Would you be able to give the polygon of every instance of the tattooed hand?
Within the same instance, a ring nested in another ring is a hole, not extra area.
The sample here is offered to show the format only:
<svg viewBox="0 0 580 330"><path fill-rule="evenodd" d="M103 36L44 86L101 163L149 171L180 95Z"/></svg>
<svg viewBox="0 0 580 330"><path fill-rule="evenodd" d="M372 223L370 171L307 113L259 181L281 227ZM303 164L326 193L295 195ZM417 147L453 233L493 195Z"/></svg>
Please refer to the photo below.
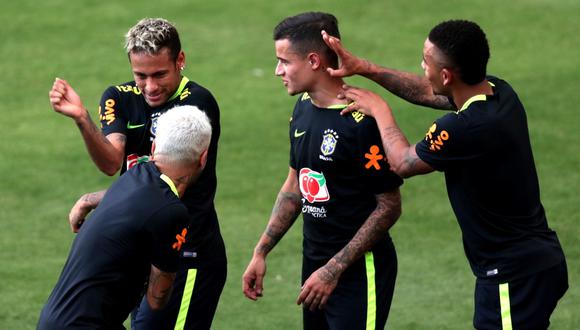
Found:
<svg viewBox="0 0 580 330"><path fill-rule="evenodd" d="M324 308L331 294L337 285L341 272L332 261L327 264L316 271L308 278L302 287L300 294L297 300L298 305L303 304L304 308L308 308L312 311Z"/></svg>

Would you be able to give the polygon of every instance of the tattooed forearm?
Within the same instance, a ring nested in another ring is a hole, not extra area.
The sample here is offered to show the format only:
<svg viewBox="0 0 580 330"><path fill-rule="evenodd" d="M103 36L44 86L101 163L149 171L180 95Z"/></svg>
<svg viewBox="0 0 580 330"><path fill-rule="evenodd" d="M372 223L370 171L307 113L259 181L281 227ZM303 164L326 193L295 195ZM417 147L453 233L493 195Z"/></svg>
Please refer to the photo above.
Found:
<svg viewBox="0 0 580 330"><path fill-rule="evenodd" d="M367 73L365 76L379 84L392 93L412 103L438 109L442 109L449 110L454 108L446 97L438 95L434 95L431 87L426 78L411 73L375 66L371 63L367 61Z"/></svg>
<svg viewBox="0 0 580 330"><path fill-rule="evenodd" d="M380 239L384 238L390 227L394 224L401 214L401 197L398 189L375 196L377 200L377 205L375 209L370 215L348 244L331 259L324 267L334 276L338 276L356 260L362 256L365 252L370 250Z"/></svg>
<svg viewBox="0 0 580 330"><path fill-rule="evenodd" d="M280 192L275 203L270 219L264 234L268 239L262 241L256 248L256 252L263 254L267 254L280 240L292 225L300 213L302 203L299 194L288 192Z"/></svg>
<svg viewBox="0 0 580 330"><path fill-rule="evenodd" d="M96 207L100 202L105 194L106 190L101 190L103 191L100 191L84 194L81 198L82 201L87 203L92 206Z"/></svg>
<svg viewBox="0 0 580 330"><path fill-rule="evenodd" d="M147 300L152 309L158 309L164 307L168 301L172 291L172 285L175 278L175 273L169 273L161 271L157 269L153 269L154 266L152 266L152 270L150 275L148 288L147 295Z"/></svg>

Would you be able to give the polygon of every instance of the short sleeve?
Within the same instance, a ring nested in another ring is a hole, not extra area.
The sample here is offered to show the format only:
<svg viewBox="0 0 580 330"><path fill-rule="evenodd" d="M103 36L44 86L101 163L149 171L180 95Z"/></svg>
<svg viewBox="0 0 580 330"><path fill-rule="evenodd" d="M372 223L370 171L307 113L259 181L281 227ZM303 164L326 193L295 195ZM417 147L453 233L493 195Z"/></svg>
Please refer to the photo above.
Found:
<svg viewBox="0 0 580 330"><path fill-rule="evenodd" d="M126 134L126 128L127 122L126 115L121 105L120 93L119 93L114 86L110 86L102 95L99 105L99 118L102 132L106 136L112 133L121 133Z"/></svg>
<svg viewBox="0 0 580 330"><path fill-rule="evenodd" d="M385 154L379 132L377 128L376 123L372 118L365 118L365 124L356 136L358 137L357 153L358 165L365 188L369 189L375 194L382 193L396 189L403 184L403 180L391 170Z"/></svg>
<svg viewBox="0 0 580 330"><path fill-rule="evenodd" d="M164 272L176 272L178 267L178 262L181 248L185 241L187 233L188 213L184 205L180 203L174 203L161 209L152 216L146 224L146 229L152 238L151 247L151 263Z"/></svg>
<svg viewBox="0 0 580 330"><path fill-rule="evenodd" d="M438 171L443 171L460 163L460 162L476 158L481 152L481 148L475 145L475 139L469 135L469 131L468 122L460 115L456 113L449 113L435 121L427 131L424 139L416 144L416 152L420 159L424 161Z"/></svg>

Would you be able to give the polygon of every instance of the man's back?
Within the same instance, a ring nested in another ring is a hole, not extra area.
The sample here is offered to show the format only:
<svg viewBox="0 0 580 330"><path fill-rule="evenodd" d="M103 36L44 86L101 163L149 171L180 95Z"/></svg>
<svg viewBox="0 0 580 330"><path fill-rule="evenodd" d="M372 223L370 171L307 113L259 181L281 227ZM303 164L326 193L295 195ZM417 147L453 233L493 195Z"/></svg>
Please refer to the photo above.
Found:
<svg viewBox="0 0 580 330"><path fill-rule="evenodd" d="M100 327L109 329L122 328L122 324L141 297L152 264L163 271L175 272L177 268L178 253L174 245L176 235L180 235L187 222L187 210L168 186L161 178L161 174L152 163L137 166L122 176L110 188L99 206L89 220L81 228L72 245L71 252L58 282L41 314L39 329L48 329L57 327L91 328Z"/></svg>

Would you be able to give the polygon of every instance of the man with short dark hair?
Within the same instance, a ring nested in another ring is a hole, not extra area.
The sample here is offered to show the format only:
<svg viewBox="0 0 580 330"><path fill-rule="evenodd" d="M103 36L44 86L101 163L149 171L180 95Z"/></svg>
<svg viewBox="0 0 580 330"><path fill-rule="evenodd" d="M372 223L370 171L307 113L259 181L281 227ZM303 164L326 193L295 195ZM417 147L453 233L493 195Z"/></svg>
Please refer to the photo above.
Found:
<svg viewBox="0 0 580 330"><path fill-rule="evenodd" d="M146 18L140 21L127 32L125 47L135 80L107 88L102 97L99 109L101 130L96 127L79 97L66 81L57 78L49 95L54 110L73 119L79 128L91 158L100 170L109 175L114 175L118 170L122 174L136 164L148 161L152 141L155 137L158 117L171 108L180 105L195 105L209 116L213 131L208 157L208 163L196 184L187 190L183 199L189 211L190 221L187 240L181 252L180 266L175 282L174 293L166 308L159 311L152 311L144 299L133 316L132 328L137 330L166 328L187 329L209 329L226 279L227 265L225 249L214 205L217 184L216 171L217 149L220 132L220 116L217 102L208 90L182 75L185 64L185 54L181 47L179 35L174 25L162 18ZM72 208L69 218L73 232L77 232L86 215L100 202L104 192L84 194Z"/></svg>
<svg viewBox="0 0 580 330"><path fill-rule="evenodd" d="M413 103L444 109L458 109L437 119L428 130L424 139L414 145L410 144L397 125L389 106L381 97L367 90L346 86L340 95L354 102L344 113L357 110L374 117L378 125L388 160L395 172L404 178L437 170L444 172L450 201L462 231L464 248L472 270L476 277L474 326L478 329L546 329L549 325L549 318L568 286L566 261L556 233L549 228L540 197L538 180L531 148L525 111L516 93L507 82L496 77L486 75L486 68L489 57L489 47L485 34L477 24L463 20L451 20L439 24L432 29L424 43L422 67L425 77L378 66L353 55L342 47L338 39L323 33L324 40L338 53L342 63L338 70L328 69L331 75L339 77L360 74L378 83L390 91Z"/></svg>
<svg viewBox="0 0 580 330"><path fill-rule="evenodd" d="M342 79L330 77L325 68L338 66L337 56L324 44L320 32L324 29L339 37L337 19L331 14L309 12L286 18L274 30L275 49L278 60L275 74L281 77L289 95L301 94L296 103L290 124L290 166L288 175L279 193L267 226L256 247L252 258L243 276L243 292L249 299L256 300L261 296L266 268L265 258L292 225L301 211L304 219L303 244L302 287L296 303L303 305L303 323L305 329L384 329L393 295L397 268L396 252L388 231L401 214L401 197L399 191L402 180L389 169L374 120L359 113L341 117L340 110L347 106L344 101L337 98L343 84Z"/></svg>
<svg viewBox="0 0 580 330"><path fill-rule="evenodd" d="M170 298L181 251L187 237L188 210L180 200L185 191L199 176L207 161L207 151L211 137L211 128L208 117L194 106L181 106L167 112L158 119L157 137L152 146L152 162L135 165L133 169L122 176L111 186L87 223L82 226L72 245L70 254L57 283L41 313L37 329L124 329L123 324L130 312L141 298L144 283L148 281L145 298L150 308L156 310L163 308Z"/></svg>

